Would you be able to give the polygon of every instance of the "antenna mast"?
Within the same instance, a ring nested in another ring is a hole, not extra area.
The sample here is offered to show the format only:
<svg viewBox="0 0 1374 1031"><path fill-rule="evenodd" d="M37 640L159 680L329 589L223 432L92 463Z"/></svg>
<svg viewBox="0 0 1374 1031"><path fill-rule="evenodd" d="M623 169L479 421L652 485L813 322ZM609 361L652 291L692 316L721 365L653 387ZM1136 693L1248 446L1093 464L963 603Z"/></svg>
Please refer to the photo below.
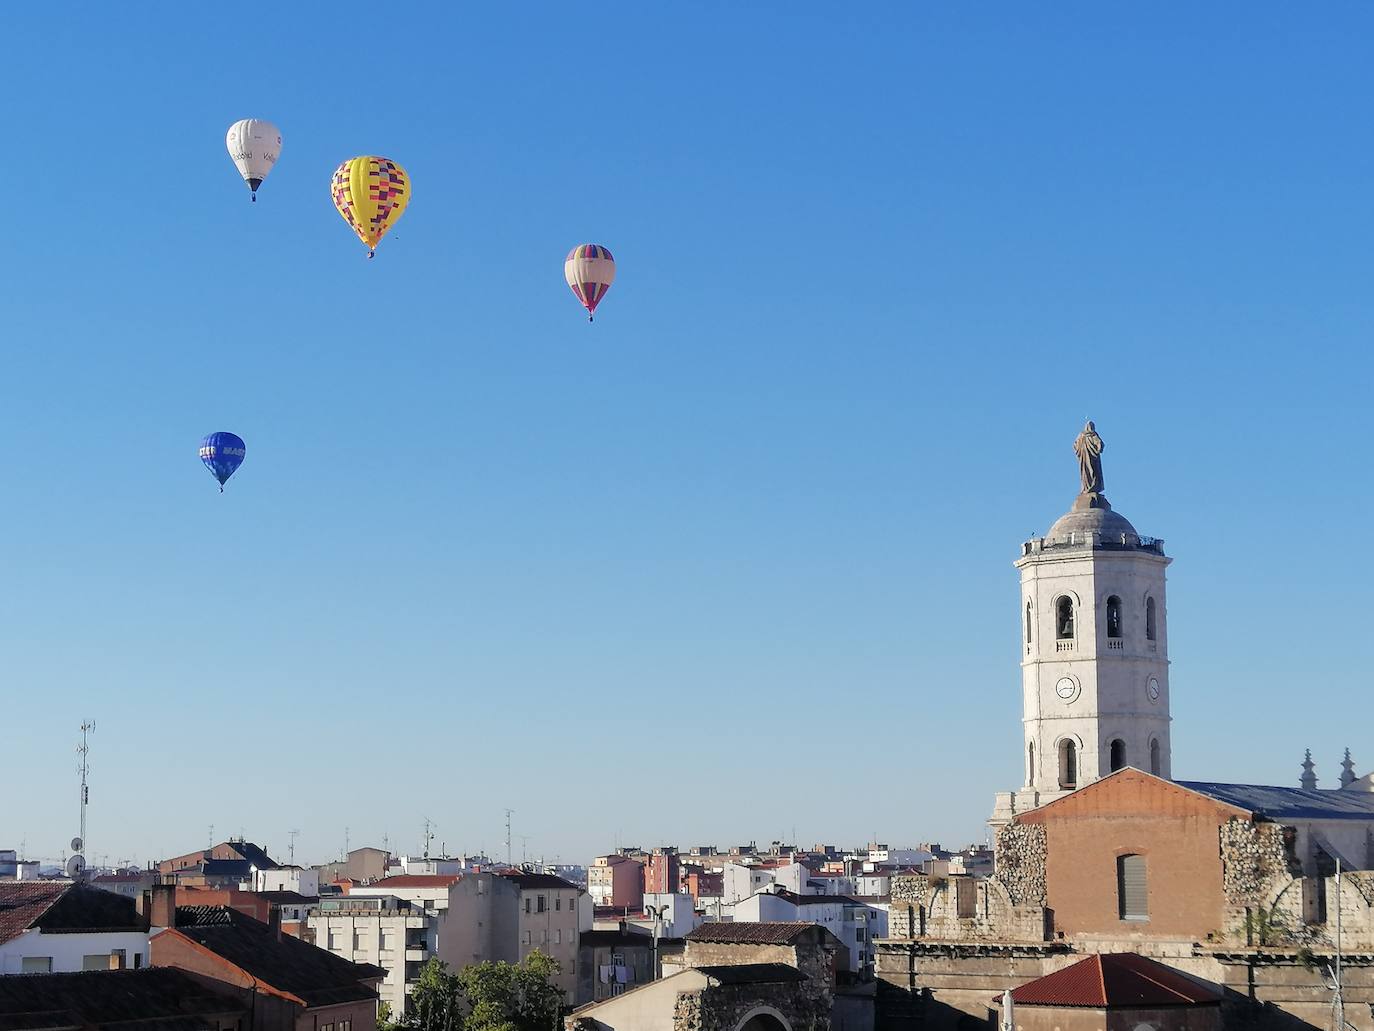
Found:
<svg viewBox="0 0 1374 1031"><path fill-rule="evenodd" d="M87 809L89 798L88 780L89 770L89 735L95 731L95 720L86 720L81 725L81 741L76 750L79 757L78 771L80 775L80 797L79 844L73 843L76 851L88 850L87 839Z"/></svg>
<svg viewBox="0 0 1374 1031"><path fill-rule="evenodd" d="M294 852L295 840L300 833L299 829L293 829L288 832L289 836L289 864L294 866Z"/></svg>
<svg viewBox="0 0 1374 1031"><path fill-rule="evenodd" d="M504 810L506 818L506 838L505 842L507 855L507 867L512 866L511 817L513 813L513 809L507 808Z"/></svg>

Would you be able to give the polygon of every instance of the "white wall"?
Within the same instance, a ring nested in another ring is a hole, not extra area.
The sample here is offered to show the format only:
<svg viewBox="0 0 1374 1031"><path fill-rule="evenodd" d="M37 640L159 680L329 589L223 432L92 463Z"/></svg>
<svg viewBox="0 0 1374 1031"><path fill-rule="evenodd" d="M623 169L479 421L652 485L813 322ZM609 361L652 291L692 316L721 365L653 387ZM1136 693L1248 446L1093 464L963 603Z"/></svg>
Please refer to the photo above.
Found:
<svg viewBox="0 0 1374 1031"><path fill-rule="evenodd" d="M21 973L23 966L22 960L26 957L52 957L52 972L78 972L82 970L85 956L100 954L107 956L115 949L125 949L127 967L134 968L136 955L141 957L140 966L148 966L150 958L147 933L133 931L45 934L36 929L30 929L0 946L0 974Z"/></svg>
<svg viewBox="0 0 1374 1031"><path fill-rule="evenodd" d="M287 868L271 870L254 870L254 891L292 891L306 897L317 897L319 893L319 874L317 869Z"/></svg>

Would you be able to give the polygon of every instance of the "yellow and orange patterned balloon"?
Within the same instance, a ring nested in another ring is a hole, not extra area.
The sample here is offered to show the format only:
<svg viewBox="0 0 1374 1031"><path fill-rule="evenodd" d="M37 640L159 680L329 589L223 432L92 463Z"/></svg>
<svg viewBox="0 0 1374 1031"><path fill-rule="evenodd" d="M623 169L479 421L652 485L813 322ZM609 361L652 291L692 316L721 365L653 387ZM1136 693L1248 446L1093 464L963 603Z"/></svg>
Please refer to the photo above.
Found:
<svg viewBox="0 0 1374 1031"><path fill-rule="evenodd" d="M381 239L401 216L407 207L411 192L409 176L401 166L388 158L376 156L359 156L343 162L333 174L331 190L333 201L340 214L368 248L370 259Z"/></svg>

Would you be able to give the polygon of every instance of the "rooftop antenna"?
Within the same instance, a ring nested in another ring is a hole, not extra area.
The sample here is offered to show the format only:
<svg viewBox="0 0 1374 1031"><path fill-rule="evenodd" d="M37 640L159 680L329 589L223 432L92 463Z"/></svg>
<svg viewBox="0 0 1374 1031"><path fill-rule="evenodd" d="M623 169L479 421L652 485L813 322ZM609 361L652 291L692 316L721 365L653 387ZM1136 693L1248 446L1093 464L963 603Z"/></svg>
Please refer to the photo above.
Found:
<svg viewBox="0 0 1374 1031"><path fill-rule="evenodd" d="M530 837L526 835L517 835L520 839L522 843L522 867L527 862L527 844Z"/></svg>
<svg viewBox="0 0 1374 1031"><path fill-rule="evenodd" d="M86 867L81 852L86 847L87 829L87 809L89 798L88 780L89 770L89 735L95 731L95 720L87 720L80 725L81 741L76 750L79 757L78 764L78 771L80 775L80 801L79 836L71 842L74 854L67 864L68 874L78 880Z"/></svg>
<svg viewBox="0 0 1374 1031"><path fill-rule="evenodd" d="M427 816L424 820L424 833L423 858L429 858L432 840L434 836L432 822Z"/></svg>
<svg viewBox="0 0 1374 1031"><path fill-rule="evenodd" d="M349 852L350 840L350 829L347 825L345 828L344 855L340 858L345 861L347 860L347 856Z"/></svg>
<svg viewBox="0 0 1374 1031"><path fill-rule="evenodd" d="M212 849L214 846L214 826L213 823L208 826L208 833L209 839L206 847Z"/></svg>
<svg viewBox="0 0 1374 1031"><path fill-rule="evenodd" d="M293 829L288 832L289 838L289 863L294 866L294 850L296 838L300 833L299 829Z"/></svg>
<svg viewBox="0 0 1374 1031"><path fill-rule="evenodd" d="M506 840L505 840L507 855L507 866L513 865L512 861L511 834L511 817L513 813L513 809L505 808L506 824Z"/></svg>

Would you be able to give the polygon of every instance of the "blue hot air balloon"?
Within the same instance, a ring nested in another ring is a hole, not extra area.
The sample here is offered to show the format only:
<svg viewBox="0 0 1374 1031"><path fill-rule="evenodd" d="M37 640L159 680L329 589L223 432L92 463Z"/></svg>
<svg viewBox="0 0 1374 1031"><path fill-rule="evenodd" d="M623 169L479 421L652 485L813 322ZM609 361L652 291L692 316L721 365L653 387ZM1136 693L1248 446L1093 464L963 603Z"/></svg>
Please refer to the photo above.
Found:
<svg viewBox="0 0 1374 1031"><path fill-rule="evenodd" d="M243 462L246 450L244 441L234 433L221 431L210 434L202 442L199 453L202 461L219 482L221 494L226 482Z"/></svg>

